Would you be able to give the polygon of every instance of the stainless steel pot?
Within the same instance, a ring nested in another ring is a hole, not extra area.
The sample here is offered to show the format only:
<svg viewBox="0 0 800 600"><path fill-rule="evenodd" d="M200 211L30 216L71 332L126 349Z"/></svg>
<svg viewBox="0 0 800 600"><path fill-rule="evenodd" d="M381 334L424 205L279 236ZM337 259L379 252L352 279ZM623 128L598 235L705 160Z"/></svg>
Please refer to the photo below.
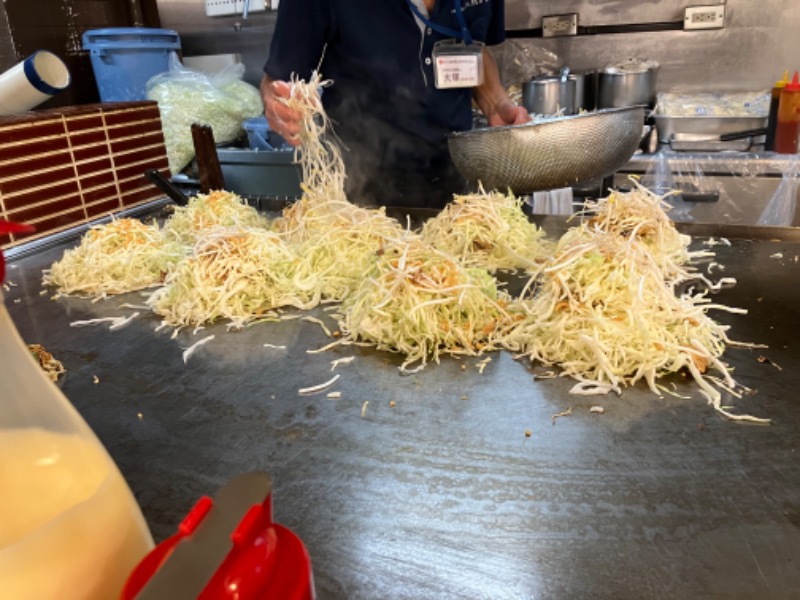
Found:
<svg viewBox="0 0 800 600"><path fill-rule="evenodd" d="M598 108L613 108L640 105L654 106L656 97L656 82L658 66L650 66L639 69L629 68L608 67L599 71L598 82Z"/></svg>
<svg viewBox="0 0 800 600"><path fill-rule="evenodd" d="M575 80L576 85L575 100L575 112L582 110L590 111L596 109L597 83L597 72L592 70L587 71L579 71L570 73L569 77Z"/></svg>
<svg viewBox="0 0 800 600"><path fill-rule="evenodd" d="M539 115L552 115L561 112L565 115L575 114L576 82L574 78L567 76L540 76L523 84L523 106L531 113Z"/></svg>

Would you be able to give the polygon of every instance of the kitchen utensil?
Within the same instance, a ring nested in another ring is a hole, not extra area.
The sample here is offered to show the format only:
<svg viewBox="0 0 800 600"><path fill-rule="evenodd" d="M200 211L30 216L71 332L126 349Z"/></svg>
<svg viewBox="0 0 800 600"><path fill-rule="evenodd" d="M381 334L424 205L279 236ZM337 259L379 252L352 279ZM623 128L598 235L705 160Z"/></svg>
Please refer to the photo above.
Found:
<svg viewBox="0 0 800 600"><path fill-rule="evenodd" d="M654 118L659 139L663 143L668 143L673 139L675 134L700 134L708 136L715 136L761 129L767 127L768 117L738 117L716 116L674 116L659 114L655 114Z"/></svg>
<svg viewBox="0 0 800 600"><path fill-rule="evenodd" d="M530 114L545 115L563 114L570 115L575 113L576 93L576 80L565 73L561 75L538 77L523 84L523 104Z"/></svg>
<svg viewBox="0 0 800 600"><path fill-rule="evenodd" d="M188 205L188 197L168 179L160 172L154 169L150 169L144 172L147 178L179 206L184 206Z"/></svg>
<svg viewBox="0 0 800 600"><path fill-rule="evenodd" d="M637 68L630 66L624 68L618 67L608 67L600 71L598 75L598 108L606 108L632 106L641 104L650 106L654 105L656 96L656 82L658 70L658 66L649 64Z"/></svg>
<svg viewBox="0 0 800 600"><path fill-rule="evenodd" d="M644 119L644 108L640 106L605 110L525 124L452 133L448 137L448 146L455 166L466 179L474 183L480 181L487 189L512 190L518 194L564 187L576 182L605 177L612 174L629 160L640 143Z"/></svg>
<svg viewBox="0 0 800 600"><path fill-rule="evenodd" d="M199 173L201 192L206 194L212 191L225 189L225 183L218 156L211 126L194 123L190 126Z"/></svg>

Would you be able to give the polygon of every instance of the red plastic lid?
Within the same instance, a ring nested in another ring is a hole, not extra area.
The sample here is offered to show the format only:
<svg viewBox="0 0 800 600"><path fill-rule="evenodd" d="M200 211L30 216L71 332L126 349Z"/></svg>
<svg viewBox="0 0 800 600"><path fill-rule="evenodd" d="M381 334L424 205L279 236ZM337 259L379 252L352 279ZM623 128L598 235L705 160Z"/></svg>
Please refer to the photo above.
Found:
<svg viewBox="0 0 800 600"><path fill-rule="evenodd" d="M33 226L17 223L15 223L0 219L0 235L11 233L27 233L35 230ZM2 249L0 249L0 283L4 282L5 274L5 261Z"/></svg>

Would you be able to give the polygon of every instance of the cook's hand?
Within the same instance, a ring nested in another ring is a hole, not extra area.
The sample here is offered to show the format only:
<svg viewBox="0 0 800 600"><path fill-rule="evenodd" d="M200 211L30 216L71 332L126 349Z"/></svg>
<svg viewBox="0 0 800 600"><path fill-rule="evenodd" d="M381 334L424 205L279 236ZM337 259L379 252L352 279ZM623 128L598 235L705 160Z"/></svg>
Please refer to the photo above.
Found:
<svg viewBox="0 0 800 600"><path fill-rule="evenodd" d="M488 117L488 124L492 127L497 126L514 125L526 123L530 120L530 116L526 109L508 100L502 102L496 106L495 110Z"/></svg>
<svg viewBox="0 0 800 600"><path fill-rule="evenodd" d="M285 105L280 99L289 99L291 91L290 85L286 81L272 80L265 76L261 82L260 89L265 109L265 113L270 129L280 135L290 144L294 146L300 146L301 116L299 112L292 109Z"/></svg>

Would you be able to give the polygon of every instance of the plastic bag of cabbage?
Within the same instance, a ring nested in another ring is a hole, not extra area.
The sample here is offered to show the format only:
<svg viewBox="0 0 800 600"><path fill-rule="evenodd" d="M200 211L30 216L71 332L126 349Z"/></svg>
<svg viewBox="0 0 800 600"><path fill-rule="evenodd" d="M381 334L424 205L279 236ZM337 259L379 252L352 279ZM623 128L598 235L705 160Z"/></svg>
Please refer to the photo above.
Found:
<svg viewBox="0 0 800 600"><path fill-rule="evenodd" d="M242 79L245 69L243 64L237 64L226 67L216 74L210 75L184 67L173 54L169 70L153 77L146 83L147 98L157 102L160 110L170 170L173 175L179 172L195 157L190 125L196 123L211 126L216 143L227 143L236 139L243 133L242 122L246 119L260 116L263 112L263 106L259 90Z"/></svg>

